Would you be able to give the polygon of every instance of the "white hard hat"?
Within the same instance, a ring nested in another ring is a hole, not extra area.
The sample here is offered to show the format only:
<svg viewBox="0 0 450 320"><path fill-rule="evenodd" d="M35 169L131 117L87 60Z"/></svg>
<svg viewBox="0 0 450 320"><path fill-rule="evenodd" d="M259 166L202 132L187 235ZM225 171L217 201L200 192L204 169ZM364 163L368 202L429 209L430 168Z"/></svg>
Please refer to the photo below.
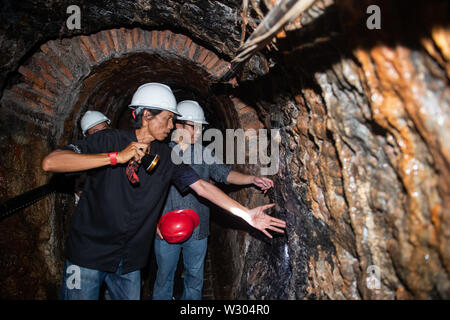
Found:
<svg viewBox="0 0 450 320"><path fill-rule="evenodd" d="M84 115L81 120L81 125L82 131L84 136L86 136L86 132L91 128L98 124L102 123L103 122L107 122L109 126L110 122L111 123L110 119L106 117L103 113L97 111L93 111L89 110Z"/></svg>
<svg viewBox="0 0 450 320"><path fill-rule="evenodd" d="M147 83L142 85L137 89L132 98L131 104L129 106L130 108L135 109L137 114L143 109L149 109L166 110L175 113L176 115L180 115L177 109L177 104L176 99L170 87L166 85L159 83Z"/></svg>
<svg viewBox="0 0 450 320"><path fill-rule="evenodd" d="M204 124L208 124L208 123L205 118L204 112L202 108L198 103L198 102L191 100L185 100L178 103L177 108L181 116L178 116L177 119L178 120L190 121Z"/></svg>

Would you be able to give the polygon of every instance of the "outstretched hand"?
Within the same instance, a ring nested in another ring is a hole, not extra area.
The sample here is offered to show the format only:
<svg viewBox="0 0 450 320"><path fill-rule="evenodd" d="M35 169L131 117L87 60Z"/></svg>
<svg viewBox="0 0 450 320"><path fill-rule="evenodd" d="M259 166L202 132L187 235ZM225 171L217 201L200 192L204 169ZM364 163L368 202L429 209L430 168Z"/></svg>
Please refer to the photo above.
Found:
<svg viewBox="0 0 450 320"><path fill-rule="evenodd" d="M254 208L249 211L249 215L250 217L248 223L253 227L261 231L270 238L272 238L271 234L265 229L268 229L280 233L285 233L281 228L286 228L286 222L280 219L278 219L264 213L265 210L271 208L276 204L269 204L267 205L261 206Z"/></svg>

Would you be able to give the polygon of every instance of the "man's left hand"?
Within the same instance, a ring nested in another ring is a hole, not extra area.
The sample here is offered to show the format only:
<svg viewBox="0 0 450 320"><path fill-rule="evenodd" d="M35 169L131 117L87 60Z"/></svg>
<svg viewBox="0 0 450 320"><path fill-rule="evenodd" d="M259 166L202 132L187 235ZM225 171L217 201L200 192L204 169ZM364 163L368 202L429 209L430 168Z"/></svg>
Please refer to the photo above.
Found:
<svg viewBox="0 0 450 320"><path fill-rule="evenodd" d="M276 204L267 204L269 205L260 206L250 210L249 213L250 218L247 221L251 226L261 231L270 238L273 237L268 233L266 229L278 232L279 233L284 233L284 230L279 228L286 228L286 222L280 219L278 219L264 213L263 211L273 207Z"/></svg>
<svg viewBox="0 0 450 320"><path fill-rule="evenodd" d="M268 178L255 176L253 179L252 183L260 188L264 191L264 195L267 191L267 190L274 187L274 182L270 179Z"/></svg>

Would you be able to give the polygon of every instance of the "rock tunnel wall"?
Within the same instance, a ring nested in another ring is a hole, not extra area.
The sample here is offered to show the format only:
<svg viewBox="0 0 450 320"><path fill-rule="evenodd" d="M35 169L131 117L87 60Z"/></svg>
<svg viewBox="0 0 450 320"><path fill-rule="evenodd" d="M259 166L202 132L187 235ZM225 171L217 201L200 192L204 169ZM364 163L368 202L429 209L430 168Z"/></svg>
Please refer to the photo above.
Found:
<svg viewBox="0 0 450 320"><path fill-rule="evenodd" d="M447 1L420 1L414 6L405 1L320 1L298 20L304 28L287 31L277 39L278 52L265 50L251 58L237 75L237 87L214 91L210 84L225 71L239 44L240 30L240 1L135 2L115 1L89 7L83 29L77 33L59 29L67 16L54 14L55 24L43 24L50 10L42 9L20 23L30 26L19 31L18 13L3 21L1 79L1 199L5 200L47 182L50 177L40 170L41 159L56 147L80 137L77 122L89 105L95 105L118 125L124 121L126 105L142 79L169 82L180 89L180 96L191 90L206 109L208 117L217 128L279 128L281 138L279 172L273 176L275 188L265 197L253 188L228 191L239 202L251 207L272 201L277 206L270 212L287 221L286 234L269 241L240 223L227 224L216 211L210 241L216 298L265 299L422 299L450 297L449 223L450 189L449 116L450 34ZM0 296L7 298L57 298L62 268L64 241L74 206L72 194L57 193L0 222ZM377 3L381 7L382 23L380 30L368 30L366 7ZM379 289L368 289L367 280L375 266L381 280ZM2 15L28 9L32 4L25 1L20 5L9 3ZM235 169L259 175L259 165L240 165ZM66 3L50 2L55 11Z"/></svg>
<svg viewBox="0 0 450 320"><path fill-rule="evenodd" d="M424 299L449 297L449 182L448 133L449 95L448 16L444 17L448 6L442 2L413 7L405 3L382 3L383 29L373 32L364 28L365 10L371 1L338 1L335 6L317 8L320 16L299 32L288 33L281 45L284 63L262 79L241 84L247 93L245 102L257 106L259 115L267 115L276 110L281 114L281 138L280 171L274 179L276 186L269 198L277 204L275 211L288 222L286 237L280 237L268 244L242 231L213 232L212 239L229 251L228 262L216 254L217 268L233 266L232 276L217 279L220 285L216 296L250 299ZM236 197L250 206L259 205L262 199L249 191L243 191ZM375 289L368 284L373 269L381 279L380 286ZM404 28L409 18L416 23ZM305 15L303 21L311 18Z"/></svg>

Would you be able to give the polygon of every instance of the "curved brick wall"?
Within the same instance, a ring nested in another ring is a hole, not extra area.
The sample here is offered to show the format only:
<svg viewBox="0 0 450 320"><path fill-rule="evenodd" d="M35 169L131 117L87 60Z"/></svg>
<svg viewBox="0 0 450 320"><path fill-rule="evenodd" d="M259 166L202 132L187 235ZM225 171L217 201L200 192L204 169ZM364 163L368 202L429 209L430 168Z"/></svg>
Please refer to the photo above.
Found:
<svg viewBox="0 0 450 320"><path fill-rule="evenodd" d="M209 89L210 84L220 78L229 69L229 63L219 57L213 52L195 43L188 37L168 31L148 31L137 28L131 29L122 28L103 31L89 35L50 41L44 44L19 67L17 75L11 78L0 101L4 114L2 125L4 131L2 153L6 155L0 169L0 176L2 180L1 197L4 201L46 183L52 175L40 171L40 162L45 155L58 146L80 137L79 120L86 109L94 107L112 119L115 126L125 122L124 111L135 89L144 82L157 81L174 84L188 93L192 90L202 99L208 102L207 116L211 123L223 129L241 127L245 129L263 127L255 110L238 99L223 95L218 96L212 95ZM0 261L0 278L8 278L8 285L0 292L1 296L27 298L56 298L60 281L64 243L74 205L72 195L57 194L44 199L3 221L0 227L0 245L5 262Z"/></svg>
<svg viewBox="0 0 450 320"><path fill-rule="evenodd" d="M58 104L71 89L88 75L94 67L99 65L103 62L113 58L119 58L130 53L143 52L152 53L169 52L178 57L193 62L198 67L207 72L211 78L219 78L229 68L229 63L221 59L214 53L198 45L186 36L168 31L146 31L136 28L132 30L121 28L101 32L87 36L81 36L69 39L50 41L41 46L39 51L34 54L25 65L20 66L18 70L22 77L19 82L10 89L5 91L3 99L14 103L24 108L43 113L49 116L54 116L58 109Z"/></svg>

